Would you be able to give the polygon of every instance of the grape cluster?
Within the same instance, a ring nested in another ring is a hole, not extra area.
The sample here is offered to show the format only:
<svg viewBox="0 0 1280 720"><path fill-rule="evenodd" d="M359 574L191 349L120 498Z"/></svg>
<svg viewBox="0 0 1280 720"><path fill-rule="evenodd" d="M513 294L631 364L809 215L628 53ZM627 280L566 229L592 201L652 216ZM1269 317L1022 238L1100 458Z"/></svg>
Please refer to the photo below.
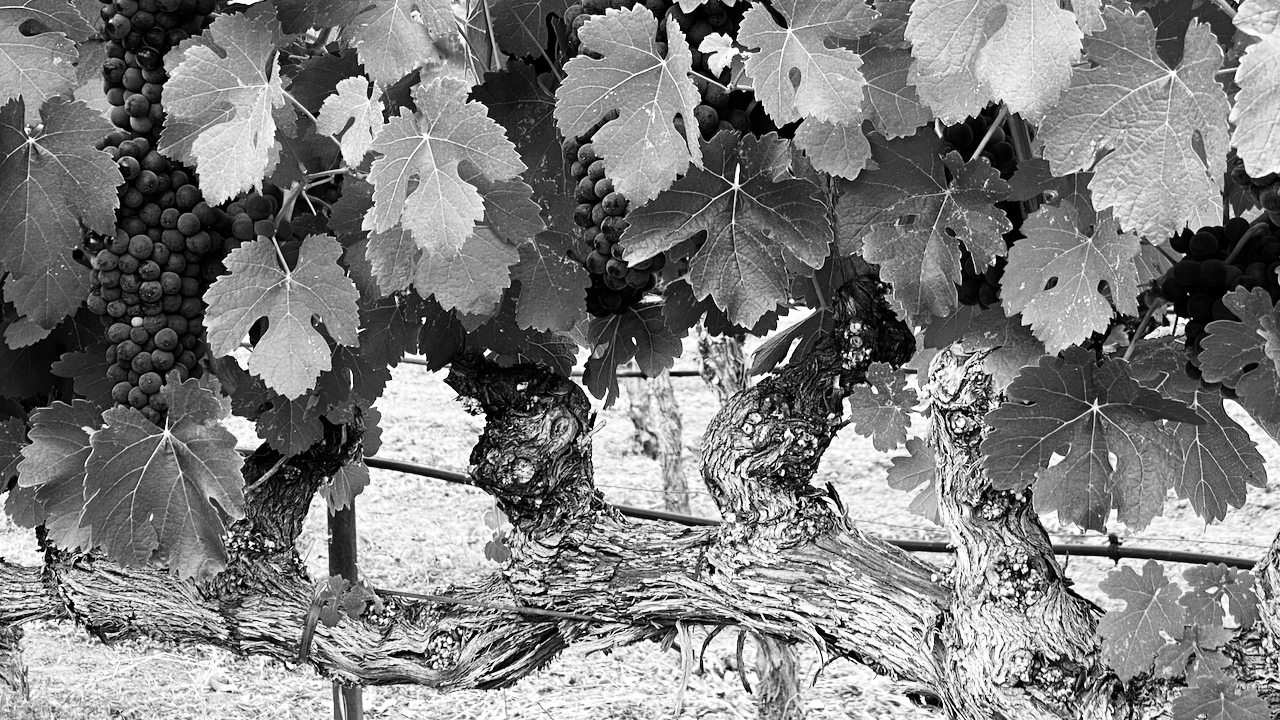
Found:
<svg viewBox="0 0 1280 720"><path fill-rule="evenodd" d="M228 252L243 242L252 240L260 236L269 238L278 236L283 239L291 238L293 234L291 220L286 217L275 218L279 210L279 203L274 196L251 193L239 198L228 205L225 211L228 217L231 237L225 244Z"/></svg>
<svg viewBox="0 0 1280 720"><path fill-rule="evenodd" d="M91 256L91 288L87 307L103 318L110 347L106 352L113 401L132 406L158 424L167 408L159 390L168 372L176 370L181 378L197 375L204 351L202 293L222 264L207 259L220 251L223 238L215 229L225 221L223 212L206 204L191 172L160 154L156 147L165 119L161 95L167 76L163 66L164 53L191 35L200 32L214 7L214 0L104 0L100 13L107 57L102 66L105 92L116 129L97 145L115 160L123 181L118 190L120 200L115 237L90 237L86 244Z"/></svg>
<svg viewBox="0 0 1280 720"><path fill-rule="evenodd" d="M995 106L990 106L978 115L943 130L940 152L945 154L955 150L966 162L971 158L989 132L990 137L979 156L987 159L1004 179L1011 177L1018 166L1016 154L1002 127L992 127L996 114ZM1005 256L998 257L995 264L981 269L977 269L967 248L962 247L962 282L957 286L958 298L961 305L976 306L986 309L999 303L1000 284L1007 261ZM1025 236L1020 231L1022 213L1017 203L997 203L998 207L1004 211L1014 224L1014 229L1002 236L1008 249L1017 241Z"/></svg>
<svg viewBox="0 0 1280 720"><path fill-rule="evenodd" d="M1199 340L1204 336L1206 325L1216 320L1239 320L1223 302L1224 295L1236 288L1252 289L1258 287L1266 289L1273 303L1280 299L1280 281L1276 278L1280 265L1280 232L1272 222L1264 220L1252 225L1244 218L1234 218L1221 227L1206 227L1194 232L1188 229L1171 239L1171 248L1184 255L1159 281L1160 294L1172 304L1177 315L1188 320L1184 330L1190 361L1186 370L1194 378L1200 378L1195 360L1199 353Z"/></svg>

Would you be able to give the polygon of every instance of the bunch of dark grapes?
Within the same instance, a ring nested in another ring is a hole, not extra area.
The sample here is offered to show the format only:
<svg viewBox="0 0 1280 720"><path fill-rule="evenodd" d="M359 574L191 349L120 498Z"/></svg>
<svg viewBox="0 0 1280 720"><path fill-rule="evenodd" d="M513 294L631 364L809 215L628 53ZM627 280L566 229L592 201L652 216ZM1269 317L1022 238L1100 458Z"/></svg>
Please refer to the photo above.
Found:
<svg viewBox="0 0 1280 720"><path fill-rule="evenodd" d="M1197 380L1200 375L1196 361L1206 326L1216 320L1239 320L1223 302L1224 295L1237 288L1252 289L1258 287L1266 289L1273 303L1280 299L1280 281L1276 278L1280 265L1280 235L1275 224L1268 220L1262 220L1252 225L1244 218L1234 218L1221 227L1206 227L1194 232L1188 229L1171 239L1171 247L1184 255L1159 281L1160 294L1172 304L1176 315L1188 319L1184 331L1189 358L1187 372Z"/></svg>
<svg viewBox="0 0 1280 720"><path fill-rule="evenodd" d="M228 252L243 242L253 240L258 237L279 237L283 239L291 238L293 234L291 220L286 217L275 218L280 204L274 196L251 193L239 198L227 206L226 211L229 218L231 238L226 243Z"/></svg>
<svg viewBox="0 0 1280 720"><path fill-rule="evenodd" d="M122 179L115 237L92 237L88 242L92 268L88 308L103 318L110 347L106 352L114 402L135 407L152 422L160 423L167 408L159 391L168 373L176 369L180 378L199 375L199 360L205 351L202 296L213 269L221 264L208 261L221 251L224 213L206 204L191 171L159 154L156 147L165 119L161 95L167 76L163 66L164 53L191 35L201 31L214 0L105 0L100 10L107 57L103 64L104 91L112 107L111 120L117 128L98 145L116 160Z"/></svg>
<svg viewBox="0 0 1280 720"><path fill-rule="evenodd" d="M944 154L955 150L966 162L970 159L989 132L990 136L979 156L988 160L1004 179L1011 177L1017 168L1017 158L1013 146L1007 138L1003 126L991 127L997 114L995 106L989 106L980 114L943 130L940 152ZM999 304L1000 283L1007 263L1006 256L998 257L995 264L981 269L976 268L968 250L962 246L962 281L957 287L959 302L963 305L977 305L984 309ZM1018 203L997 203L1010 219L1015 228L1002 236L1008 249L1017 241L1025 236L1019 231L1023 213Z"/></svg>
<svg viewBox="0 0 1280 720"><path fill-rule="evenodd" d="M1280 220L1280 177L1275 172L1256 178L1250 176L1245 168L1243 159L1239 158L1233 150L1228 159L1228 174L1233 183L1243 190L1253 201L1257 205L1265 210L1275 220Z"/></svg>

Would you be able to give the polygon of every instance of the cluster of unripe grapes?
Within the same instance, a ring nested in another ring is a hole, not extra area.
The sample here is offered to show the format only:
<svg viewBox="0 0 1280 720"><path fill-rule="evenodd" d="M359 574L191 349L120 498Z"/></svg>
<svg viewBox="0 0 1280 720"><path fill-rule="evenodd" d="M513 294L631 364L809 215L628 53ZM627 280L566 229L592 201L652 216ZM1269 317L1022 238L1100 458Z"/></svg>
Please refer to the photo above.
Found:
<svg viewBox="0 0 1280 720"><path fill-rule="evenodd" d="M1007 180L1017 169L1017 156L1002 126L992 127L996 114L995 106L989 106L980 114L943 130L939 152L944 154L954 151L968 162L985 139L986 143L978 157L984 158ZM959 302L963 305L972 306L976 305L984 309L999 304L1000 284L1007 261L1005 256L997 257L995 264L981 269L975 268L970 253L962 246L962 281L957 287ZM1024 237L1020 231L1022 215L1017 203L997 203L1010 219L1015 228L1003 236L1007 248L1011 248L1016 241Z"/></svg>
<svg viewBox="0 0 1280 720"><path fill-rule="evenodd" d="M102 66L105 96L112 106L111 119L116 128L97 146L114 158L121 175L115 237L90 236L85 245L91 256L91 291L86 305L106 323L108 378L114 383L111 395L116 403L135 407L152 422L160 423L167 407L158 392L168 372L176 370L180 378L197 375L204 351L202 292L222 266L208 258L221 251L222 237L215 229L222 222L222 212L206 204L191 172L160 154L156 148L165 118L161 95L167 76L163 66L164 52L201 29L214 4L211 0L104 0L100 13L107 57Z"/></svg>

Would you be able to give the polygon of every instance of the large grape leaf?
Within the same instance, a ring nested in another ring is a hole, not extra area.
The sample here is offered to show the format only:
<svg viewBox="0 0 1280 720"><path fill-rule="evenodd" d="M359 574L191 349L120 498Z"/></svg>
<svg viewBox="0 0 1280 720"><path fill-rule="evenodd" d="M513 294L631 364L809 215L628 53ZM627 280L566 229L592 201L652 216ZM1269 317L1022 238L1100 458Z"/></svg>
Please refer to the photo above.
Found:
<svg viewBox="0 0 1280 720"><path fill-rule="evenodd" d="M1152 669L1155 654L1166 642L1163 633L1175 638L1181 635L1184 621L1184 611L1178 600L1182 590L1170 582L1159 563L1149 560L1144 564L1141 576L1128 566L1120 567L1108 573L1098 586L1112 598L1125 601L1126 605L1123 610L1113 610L1105 614L1098 624L1098 633L1103 639L1102 656L1112 670L1125 681Z"/></svg>
<svg viewBox="0 0 1280 720"><path fill-rule="evenodd" d="M84 103L55 97L42 108L43 131L28 133L25 125L23 99L0 106L0 266L6 274L3 294L22 316L49 330L79 306L88 292L89 272L71 256L82 243L81 224L96 232L113 235L118 198L115 189L121 178L109 155L93 147L112 127Z"/></svg>
<svg viewBox="0 0 1280 720"><path fill-rule="evenodd" d="M918 401L915 390L907 387L905 373L884 363L872 363L866 373L866 384L857 386L849 396L850 419L856 433L872 439L876 451L889 452L907 441L907 433L911 424L911 414Z"/></svg>
<svg viewBox="0 0 1280 720"><path fill-rule="evenodd" d="M945 318L934 318L924 327L924 340L911 364L923 372L927 372L928 362L932 357L931 348L943 348L957 342L965 352L986 351L983 368L992 375L993 386L1002 393L1018 375L1022 367L1035 364L1045 353L1044 345L1022 324L1020 315L1006 316L998 306L984 310L977 306L961 306L956 312Z"/></svg>
<svg viewBox="0 0 1280 720"><path fill-rule="evenodd" d="M411 70L441 60L440 52L433 42L433 38L443 39L456 30L456 24L450 3L445 0L276 0L275 5L285 33L296 34L312 27L344 26L343 38L353 47L358 49L361 60L374 80L384 85L394 83Z"/></svg>
<svg viewBox="0 0 1280 720"><path fill-rule="evenodd" d="M1169 237L1187 226L1217 225L1221 222L1223 177L1226 169L1228 100L1215 75L1224 57L1209 26L1193 21L1186 37L1182 62L1175 72L1156 56L1156 32L1146 13L1136 15L1108 6L1104 12L1107 27L1083 42L1089 63L1074 69L1071 87L1040 126L1037 140L1044 141L1044 155L1057 176L1088 169L1094 172L1090 187L1096 209L1114 208L1117 221L1127 230L1149 238Z"/></svg>
<svg viewBox="0 0 1280 720"><path fill-rule="evenodd" d="M1211 673L1204 673L1193 676L1188 686L1181 689L1178 696L1172 700L1171 710L1174 720L1266 720L1271 716L1268 705L1252 687L1239 688L1233 677Z"/></svg>
<svg viewBox="0 0 1280 720"><path fill-rule="evenodd" d="M699 301L710 296L734 323L749 328L777 305L788 300L793 274L808 275L826 259L832 234L821 190L809 181L792 177L775 180L770 160L787 143L773 135L758 139L722 131L706 147L706 167L692 170L656 201L628 214L629 225L622 237L627 262L639 261L669 249L700 232L706 232L706 240L691 258L689 280Z"/></svg>
<svg viewBox="0 0 1280 720"><path fill-rule="evenodd" d="M520 282L520 289L517 320L521 327L557 332L568 332L584 317L582 308L586 291L592 281L581 264L567 257L566 252L576 244L572 236L549 230L518 246L520 260L512 270L512 276Z"/></svg>
<svg viewBox="0 0 1280 720"><path fill-rule="evenodd" d="M349 77L337 83L336 92L325 100L317 118L317 129L323 133L335 136L341 135L341 150L344 161L351 167L358 167L371 147L375 137L383 125L383 105L375 85L363 77ZM373 96L368 96L372 88Z"/></svg>
<svg viewBox="0 0 1280 720"><path fill-rule="evenodd" d="M857 53L840 45L838 41L852 42L870 31L877 14L869 5L858 0L785 0L769 5L753 4L744 17L736 40L742 45L756 50L747 57L744 70L751 79L755 94L777 127L804 119L796 134L796 142L814 161L815 168L850 178L855 177L870 154L862 129L864 95L868 84L861 71L862 59ZM776 18L786 23L781 27Z"/></svg>
<svg viewBox="0 0 1280 720"><path fill-rule="evenodd" d="M515 247L503 241L488 229L477 229L460 249L447 248L429 251L418 264L418 272L414 284L419 293L433 295L445 309L454 309L465 315L491 315L501 301L504 291L511 283L510 267L519 260L519 253Z"/></svg>
<svg viewBox="0 0 1280 720"><path fill-rule="evenodd" d="M1280 134L1275 131L1275 118L1280 116L1280 3L1276 0L1247 0L1240 4L1233 23L1239 30L1258 40L1245 50L1235 74L1235 82L1239 87L1231 109L1230 120L1235 126L1231 140L1251 177L1261 177L1270 173L1280 173Z"/></svg>
<svg viewBox="0 0 1280 720"><path fill-rule="evenodd" d="M888 470L887 483L894 489L909 492L924 484L924 488L914 497L909 505L908 510L936 524L940 523L937 501L936 476L936 459L932 451L922 439L913 437L906 440L906 448L908 455L894 457Z"/></svg>
<svg viewBox="0 0 1280 720"><path fill-rule="evenodd" d="M519 56L539 56L547 45L548 27L547 18L551 13L563 17L572 0L501 0L496 2L484 2L491 14L493 34L498 46L507 53Z"/></svg>
<svg viewBox="0 0 1280 720"><path fill-rule="evenodd" d="M981 443L984 461L993 486L1002 489L1020 489L1034 482L1037 508L1044 512L1056 510L1061 520L1103 532L1110 509L1118 509L1120 521L1140 529L1162 510L1165 493L1181 459L1178 446L1160 421L1167 420L1196 424L1204 422L1195 411L1137 383L1124 361L1108 360L1096 365L1092 352L1073 346L1062 357L1044 356L1036 367L1026 367L1007 390L1009 400L986 416L993 431ZM1055 454L1063 459L1055 465L1049 465Z"/></svg>
<svg viewBox="0 0 1280 720"><path fill-rule="evenodd" d="M1114 313L1112 303L1124 315L1137 315L1137 267L1134 260L1140 249L1140 240L1135 234L1122 232L1110 212L1103 212L1090 238L1077 227L1077 214L1074 206L1065 202L1059 206L1043 206L1023 223L1021 231L1026 237L1012 246L1001 285L1001 297L1008 313L1022 313L1023 321L1045 345L1048 352L1054 354L1099 332L1105 332ZM1105 282L1110 299L1100 291L1100 284Z"/></svg>
<svg viewBox="0 0 1280 720"><path fill-rule="evenodd" d="M1188 499L1197 513L1208 522L1220 521L1231 507L1242 507L1246 499L1247 486L1265 487L1267 483L1266 463L1249 434L1227 413L1220 392L1203 390L1199 382L1188 377L1182 368L1186 356L1181 346L1169 340L1146 340L1133 357L1135 377L1146 386L1159 390L1164 396L1187 403L1206 420L1202 425L1178 424L1173 428L1173 437L1180 447L1181 463L1173 478L1173 487L1179 497Z"/></svg>
<svg viewBox="0 0 1280 720"><path fill-rule="evenodd" d="M879 168L862 172L856 180L844 184L843 193L837 204L837 233L843 254L860 252L867 261L880 264L882 277L892 284L894 300L909 318L923 320L931 314L950 315L958 306L956 285L961 281L961 242L965 245L980 268L991 264L1007 251L1001 235L1013 228L1004 214L993 205L1007 194L1009 188L985 159L965 164L957 154L938 156L936 138L927 132L888 142L877 134L871 135L872 157Z"/></svg>
<svg viewBox="0 0 1280 720"><path fill-rule="evenodd" d="M1223 297L1224 303L1241 321L1217 320L1206 327L1207 334L1198 340L1202 349L1197 361L1206 381L1222 383L1234 389L1238 396L1236 400L1272 438L1280 438L1280 375L1276 372L1280 359L1280 316L1266 291L1256 287L1251 293L1239 288Z"/></svg>
<svg viewBox="0 0 1280 720"><path fill-rule="evenodd" d="M225 259L227 270L204 295L209 305L206 318L210 348L214 356L228 355L236 349L259 318L268 317L268 328L255 347L247 365L250 372L262 378L272 389L289 398L297 398L313 386L320 373L331 368L331 351L325 338L313 323L313 317L323 322L330 338L342 345L353 346L358 343L358 292L337 262L343 248L331 237L312 235L302 241L295 268L282 267L275 241L263 238L242 244Z"/></svg>
<svg viewBox="0 0 1280 720"><path fill-rule="evenodd" d="M1213 563L1208 565L1188 568L1182 573L1190 588L1179 601L1186 608L1188 624L1196 624L1208 627L1222 626L1228 608L1238 626L1243 629L1249 629L1259 618L1258 597L1254 590L1254 576L1248 570L1238 570L1219 563Z"/></svg>
<svg viewBox="0 0 1280 720"><path fill-rule="evenodd" d="M94 544L103 548L112 560L126 564L165 563L180 576L205 578L225 568L227 557L221 538L227 523L243 517L242 459L235 450L236 438L220 422L230 414L230 403L195 379L180 382L175 372L159 392L169 402L163 428L151 423L132 407L116 406L102 414L107 426L90 436L92 450L86 463L87 477L82 523L91 529Z"/></svg>
<svg viewBox="0 0 1280 720"><path fill-rule="evenodd" d="M39 122L41 105L48 99L70 91L76 86L76 63L78 56L75 43L61 33L45 32L29 36L21 34L17 24L3 23L4 17L0 14L0 88L0 103L20 98L25 102L25 124L34 125Z"/></svg>
<svg viewBox="0 0 1280 720"><path fill-rule="evenodd" d="M875 46L862 53L863 65L862 71L867 81L867 100L866 111L876 130L889 139L911 135L932 117L931 111L923 103L914 84L909 81L910 53L908 49Z"/></svg>
<svg viewBox="0 0 1280 720"><path fill-rule="evenodd" d="M582 136L612 110L619 111L619 117L605 124L592 138L598 156L602 157L616 190L628 198L634 207L652 200L692 164L701 168L702 156L696 133L689 133L687 141L674 126L675 117L680 115L686 127L695 127L694 109L701 101L691 78L692 56L683 32L673 18L666 21L667 49L665 58L656 45L657 19L644 7L621 10L609 9L603 16L594 16L578 30L584 48L602 54L599 60L581 54L565 64L566 78L557 90L554 115L560 132L567 137Z"/></svg>
<svg viewBox="0 0 1280 720"><path fill-rule="evenodd" d="M975 114L990 101L1003 101L1010 110L1036 121L1054 105L1071 80L1071 65L1079 60L1082 33L1074 14L1052 0L917 0L912 6L905 37L912 42L915 63L912 68L912 78L922 98L944 122L953 123Z"/></svg>
<svg viewBox="0 0 1280 720"><path fill-rule="evenodd" d="M279 68L277 48L283 37L274 12L253 12L218 16L210 27L166 55L166 67L170 76L164 87L164 104L168 115L160 141L160 153L200 168L201 191L212 205L223 202L249 189L258 188L278 162L280 147L276 139L277 126L287 127L292 124L293 110L287 106Z"/></svg>
<svg viewBox="0 0 1280 720"><path fill-rule="evenodd" d="M30 526L45 525L54 544L64 548L88 547L90 533L80 525L80 516L84 507L86 466L90 453L90 429L100 427L102 420L99 408L85 400L75 400L70 404L55 402L48 407L35 410L31 416L30 442L22 451L22 460L18 466L20 488L32 488L36 513L25 518Z"/></svg>
<svg viewBox="0 0 1280 720"><path fill-rule="evenodd" d="M381 156L372 163L369 177L374 186L374 208L364 216L363 229L378 233L389 232L398 225L411 232L418 247L442 252L459 250L484 218L485 204L480 188L464 179L463 173L475 173L493 183L516 178L526 168L499 125L487 117L481 103L466 101L467 84L451 78L438 78L426 86L415 86L413 96L420 114L403 109L380 132L372 148ZM470 165L470 171L459 167L463 163Z"/></svg>
<svg viewBox="0 0 1280 720"><path fill-rule="evenodd" d="M537 81L537 76L532 66L523 62L510 62L507 71L486 74L483 83L472 89L472 98L483 103L490 117L504 128L529 171L523 176L533 189L535 197L553 223L570 223L574 209L573 188L570 182L553 115L556 105L555 95Z"/></svg>
<svg viewBox="0 0 1280 720"><path fill-rule="evenodd" d="M661 303L650 303L630 308L622 313L603 318L593 318L586 333L593 349L584 367L583 382L596 397L605 399L606 405L611 405L618 397L619 387L616 375L617 367L634 359L643 374L653 376L671 368L683 349L681 340L686 332L674 333L665 325Z"/></svg>

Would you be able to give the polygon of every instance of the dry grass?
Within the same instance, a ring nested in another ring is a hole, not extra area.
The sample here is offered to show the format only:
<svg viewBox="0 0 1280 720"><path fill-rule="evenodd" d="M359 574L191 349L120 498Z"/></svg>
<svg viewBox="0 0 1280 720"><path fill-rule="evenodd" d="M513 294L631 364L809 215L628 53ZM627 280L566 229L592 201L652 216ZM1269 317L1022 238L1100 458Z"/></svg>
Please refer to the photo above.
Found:
<svg viewBox="0 0 1280 720"><path fill-rule="evenodd" d="M0 710L2 718L195 718L286 720L331 716L331 687L312 671L214 650L138 640L107 647L69 624L30 624L25 644L33 697L28 708ZM596 720L673 717L681 677L680 654L648 644L590 656L569 652L545 670L506 691L442 694L416 687L366 689L366 715L370 718ZM361 571L377 586L420 591L496 569L482 554L490 533L482 519L492 500L473 489L375 470L372 484L359 499ZM383 456L442 466L463 467L482 422L466 414L438 375L415 366L401 366L379 407L383 414ZM943 538L941 533L905 510L911 497L888 488L883 479L888 458L848 430L829 449L816 481L836 486L853 516L870 532L905 538ZM816 674L819 657L811 649L803 652L806 709L815 720L858 718L926 718L894 689L892 683L851 662L837 661ZM1210 544L1215 541L1266 545L1280 528L1280 493L1252 490L1249 505L1208 530L1187 508L1175 502L1143 535L1162 539L1156 545L1257 557L1261 550ZM611 501L644 507L662 507L658 465L633 451L630 422L621 407L601 412L604 427L595 437L598 485ZM708 647L704 672L693 674L679 714L681 718L751 718L756 710L741 683L733 633L725 632ZM717 403L697 378L675 380L684 423L689 478L697 489L698 440ZM298 544L317 577L325 574L323 505L315 503ZM0 555L29 564L39 561L32 536L0 519ZM1068 568L1081 593L1101 601L1096 585L1112 564L1106 560L1072 559ZM709 496L694 495L695 513L716 516ZM1262 446L1272 468L1280 467L1280 448L1266 439ZM748 642L745 663L752 684L752 646ZM234 428L249 443L252 429L243 423ZM943 564L947 556L932 555L927 560Z"/></svg>

